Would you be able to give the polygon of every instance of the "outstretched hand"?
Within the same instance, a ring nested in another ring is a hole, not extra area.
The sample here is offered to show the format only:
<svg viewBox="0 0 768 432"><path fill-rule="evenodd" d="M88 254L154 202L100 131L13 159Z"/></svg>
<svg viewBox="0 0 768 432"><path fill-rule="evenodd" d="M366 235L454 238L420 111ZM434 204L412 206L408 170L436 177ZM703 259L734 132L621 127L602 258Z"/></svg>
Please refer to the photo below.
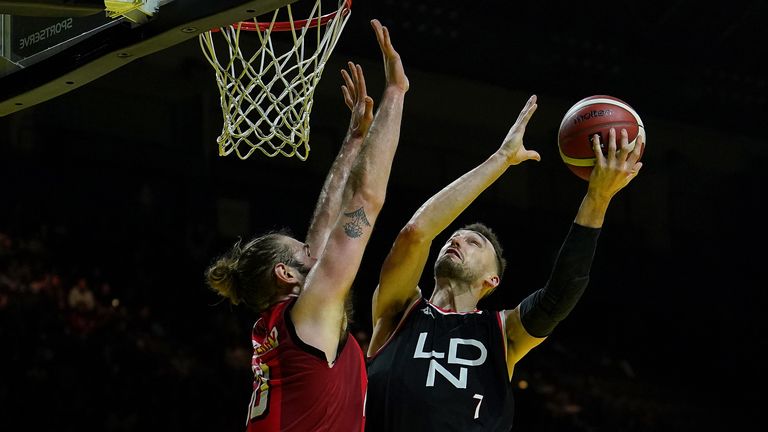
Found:
<svg viewBox="0 0 768 432"><path fill-rule="evenodd" d="M397 88L406 93L409 88L409 81L404 71L400 56L392 45L388 29L377 20L373 19L371 23L374 30L381 50L384 58L384 67L387 86Z"/></svg>
<svg viewBox="0 0 768 432"><path fill-rule="evenodd" d="M345 84L341 87L345 103L351 109L351 117L349 129L351 134L357 136L365 136L373 120L373 110L374 102L372 98L367 95L366 84L361 65L348 62L349 72L343 69L341 71Z"/></svg>
<svg viewBox="0 0 768 432"><path fill-rule="evenodd" d="M538 161L541 159L539 153L535 151L526 149L523 144L523 138L527 124L537 107L537 98L534 94L529 99L505 138L499 151L506 157L509 165L516 165L524 161L531 159Z"/></svg>
<svg viewBox="0 0 768 432"><path fill-rule="evenodd" d="M629 146L627 130L621 129L620 148L617 152L616 133L615 129L611 128L609 133L607 154L605 156L601 150L599 136L595 135L592 139L593 149L596 157L595 164L589 180L589 191L609 199L628 184L639 172L643 164L639 162L645 142L642 134L638 135L634 149Z"/></svg>

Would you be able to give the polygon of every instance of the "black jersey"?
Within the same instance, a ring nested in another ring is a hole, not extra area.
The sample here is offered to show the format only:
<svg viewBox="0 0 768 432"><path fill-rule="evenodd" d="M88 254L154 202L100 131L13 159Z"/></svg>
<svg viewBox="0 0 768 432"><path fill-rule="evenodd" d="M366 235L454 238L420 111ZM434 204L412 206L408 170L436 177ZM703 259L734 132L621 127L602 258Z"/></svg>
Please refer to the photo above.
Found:
<svg viewBox="0 0 768 432"><path fill-rule="evenodd" d="M514 412L514 400L506 362L506 343L504 315L499 312L486 310L462 313L445 311L430 303L423 298L407 311L406 315L390 339L368 362L368 392L366 404L366 432L393 431L462 431L500 431L507 432L511 429Z"/></svg>

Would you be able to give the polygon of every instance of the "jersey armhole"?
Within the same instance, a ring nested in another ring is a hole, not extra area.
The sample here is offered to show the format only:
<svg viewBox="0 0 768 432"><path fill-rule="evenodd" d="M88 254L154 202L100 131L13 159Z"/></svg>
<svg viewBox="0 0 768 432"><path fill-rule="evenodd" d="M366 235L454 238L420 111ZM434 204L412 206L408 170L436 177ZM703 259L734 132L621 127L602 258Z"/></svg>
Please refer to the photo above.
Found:
<svg viewBox="0 0 768 432"><path fill-rule="evenodd" d="M501 333L503 345L504 355L505 359L507 358L508 350L507 325L506 315L508 311L502 310L497 312L497 319Z"/></svg>
<svg viewBox="0 0 768 432"><path fill-rule="evenodd" d="M283 319L286 325L289 335L296 345L309 354L317 357L324 362L327 362L327 358L325 354L322 350L303 341L298 335L296 331L295 326L291 318L290 311L295 303L293 300L283 311ZM338 359L350 335L347 331L345 337L341 337L339 341L336 354L336 358L334 360L334 364Z"/></svg>
<svg viewBox="0 0 768 432"><path fill-rule="evenodd" d="M501 310L496 313L496 319L499 324L499 329L501 332L501 342L504 355L504 364L508 364L509 358L507 349L509 348L509 340L507 340L507 314L508 310ZM509 382L512 382L512 377L509 377Z"/></svg>
<svg viewBox="0 0 768 432"><path fill-rule="evenodd" d="M421 304L426 304L424 297L419 297L409 306L403 314L395 329L389 337L375 353L371 356L367 357L367 361L370 362L374 360L387 346L399 333L401 329L404 324L409 318L415 309Z"/></svg>

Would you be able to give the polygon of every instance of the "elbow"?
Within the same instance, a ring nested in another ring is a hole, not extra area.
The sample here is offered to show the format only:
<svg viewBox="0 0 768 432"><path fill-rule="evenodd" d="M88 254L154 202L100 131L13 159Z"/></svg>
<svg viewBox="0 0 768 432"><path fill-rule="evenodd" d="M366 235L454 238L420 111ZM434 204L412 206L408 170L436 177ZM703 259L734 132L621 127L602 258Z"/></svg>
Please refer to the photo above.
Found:
<svg viewBox="0 0 768 432"><path fill-rule="evenodd" d="M371 215L378 215L383 207L385 199L385 195L369 188L362 187L364 188L359 188L352 193L350 195L346 200L345 208L352 209L357 209L361 207L365 209L366 214Z"/></svg>
<svg viewBox="0 0 768 432"><path fill-rule="evenodd" d="M350 178L342 196L342 209L352 209L356 210L362 207L367 214L378 214L383 207L385 194L371 187L367 186L362 182Z"/></svg>
<svg viewBox="0 0 768 432"><path fill-rule="evenodd" d="M418 223L410 221L406 226L402 228L399 234L398 238L406 241L410 243L420 243L431 240L426 230Z"/></svg>
<svg viewBox="0 0 768 432"><path fill-rule="evenodd" d="M371 188L363 188L356 194L364 204L365 208L378 214L383 207L385 200L385 192L376 190Z"/></svg>
<svg viewBox="0 0 768 432"><path fill-rule="evenodd" d="M360 175L360 172L353 172L348 181L345 193L345 201L357 207L359 205L363 206L367 211L380 212L384 205L386 193L386 182L383 187L375 181ZM366 171L362 171L364 174Z"/></svg>

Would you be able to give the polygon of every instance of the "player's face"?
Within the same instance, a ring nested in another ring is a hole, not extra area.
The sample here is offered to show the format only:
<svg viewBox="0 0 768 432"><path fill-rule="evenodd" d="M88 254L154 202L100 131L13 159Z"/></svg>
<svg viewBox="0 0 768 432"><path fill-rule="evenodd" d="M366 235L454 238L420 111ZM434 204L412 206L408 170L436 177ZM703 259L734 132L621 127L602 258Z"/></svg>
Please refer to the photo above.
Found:
<svg viewBox="0 0 768 432"><path fill-rule="evenodd" d="M459 230L452 235L441 249L435 264L435 276L456 279L471 283L476 282L478 278L492 270L495 260L495 252L491 243L483 236L475 231L465 230Z"/></svg>
<svg viewBox="0 0 768 432"><path fill-rule="evenodd" d="M310 248L308 244L300 241L291 237L286 237L286 243L293 252L293 262L289 263L298 270L305 278L316 262L318 260L311 255Z"/></svg>

